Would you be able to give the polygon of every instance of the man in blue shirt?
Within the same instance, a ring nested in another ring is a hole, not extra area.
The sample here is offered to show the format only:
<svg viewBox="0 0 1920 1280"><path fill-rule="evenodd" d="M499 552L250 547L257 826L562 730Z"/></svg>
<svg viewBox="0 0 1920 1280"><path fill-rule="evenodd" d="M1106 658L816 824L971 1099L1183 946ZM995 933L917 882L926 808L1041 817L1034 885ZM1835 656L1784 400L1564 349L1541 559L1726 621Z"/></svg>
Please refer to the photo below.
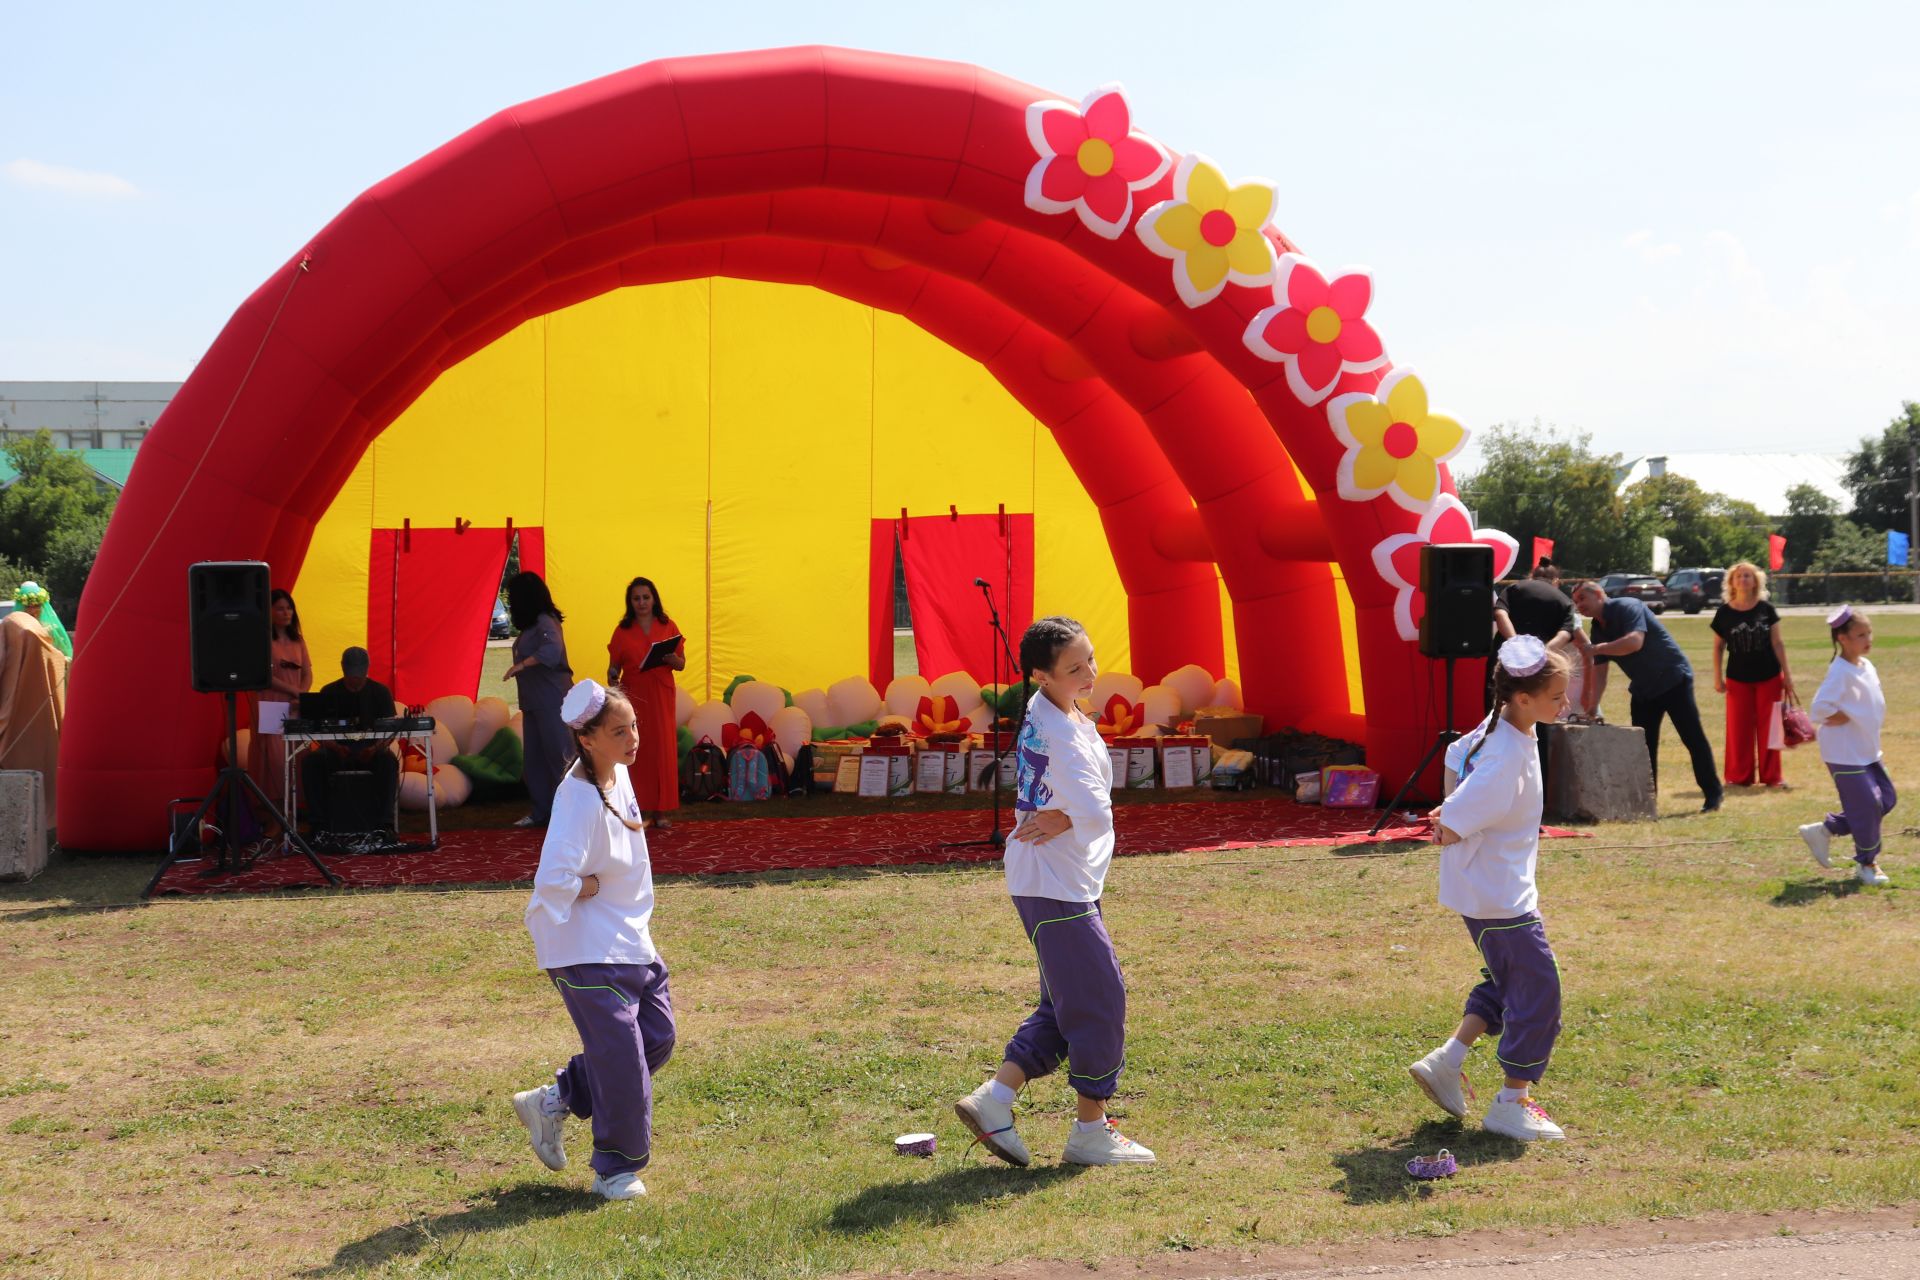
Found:
<svg viewBox="0 0 1920 1280"><path fill-rule="evenodd" d="M1695 699L1692 668L1674 638L1639 599L1608 598L1599 586L1587 581L1575 589L1574 604L1580 613L1593 621L1591 637L1594 669L1585 693L1586 711L1593 714L1606 687L1608 663L1617 663L1629 678L1630 722L1643 730L1657 789L1659 739L1663 720L1670 717L1682 742L1690 753L1694 774L1704 797L1703 812L1720 809L1723 794L1710 743L1702 726Z"/></svg>

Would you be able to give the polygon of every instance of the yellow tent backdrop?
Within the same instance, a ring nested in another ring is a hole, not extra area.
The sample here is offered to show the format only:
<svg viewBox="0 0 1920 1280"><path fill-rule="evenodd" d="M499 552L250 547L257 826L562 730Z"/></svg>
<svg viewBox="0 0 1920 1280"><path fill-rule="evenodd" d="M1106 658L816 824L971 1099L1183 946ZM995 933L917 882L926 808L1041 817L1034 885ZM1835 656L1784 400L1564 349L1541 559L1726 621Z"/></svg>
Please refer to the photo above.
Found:
<svg viewBox="0 0 1920 1280"><path fill-rule="evenodd" d="M982 366L899 316L807 287L711 278L620 289L525 323L446 374L376 439L319 525L294 591L322 679L342 647L366 643L371 530L453 528L456 522L544 529L546 576L567 620L569 651L577 675L599 675L628 579L648 575L689 640L682 686L696 701L716 697L742 672L797 690L867 673L870 521L900 515L1028 513L1034 518L1034 612L1073 614L1088 626L1104 669L1129 670L1126 599L1098 514L1050 435ZM1226 673L1238 677L1230 629Z"/></svg>

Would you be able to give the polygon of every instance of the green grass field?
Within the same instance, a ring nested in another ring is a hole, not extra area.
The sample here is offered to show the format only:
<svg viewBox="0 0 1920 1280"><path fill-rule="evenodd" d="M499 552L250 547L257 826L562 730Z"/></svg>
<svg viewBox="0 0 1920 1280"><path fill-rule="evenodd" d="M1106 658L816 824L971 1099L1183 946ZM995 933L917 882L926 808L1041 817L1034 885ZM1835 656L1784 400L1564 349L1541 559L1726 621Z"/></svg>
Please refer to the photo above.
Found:
<svg viewBox="0 0 1920 1280"><path fill-rule="evenodd" d="M535 1163L507 1102L576 1047L564 1010L532 964L519 889L296 895L132 904L150 861L65 859L33 884L0 888L0 1273L39 1276L167 1275L793 1277L934 1267L990 1273L1009 1258L1163 1257L1166 1251L1617 1222L1711 1211L1908 1204L1920 1180L1920 864L1908 809L1891 819L1886 859L1895 887L1871 892L1813 866L1793 832L1832 799L1813 749L1789 754L1790 793L1731 792L1723 814L1703 816L1670 730L1662 817L1542 849L1542 901L1566 980L1566 1029L1541 1096L1573 1140L1531 1151L1441 1119L1403 1070L1452 1025L1478 964L1459 921L1435 904L1432 848L1284 850L1121 858L1106 903L1133 993L1127 1070L1114 1113L1162 1158L1156 1168L1074 1171L1056 1164L1072 1099L1054 1078L1032 1086L1022 1120L1037 1166L1017 1172L967 1152L949 1102L987 1074L1036 991L1033 964L993 866L662 880L655 934L672 969L681 1038L658 1088L656 1152L646 1200L609 1207L587 1197L585 1127L569 1125L575 1168L552 1175ZM1897 782L1914 777L1920 617L1882 617L1876 654L1894 711L1887 754ZM1460 1156L1462 1176L1438 1186L1411 1185L1399 1166L1442 1145ZM1826 664L1818 620L1786 623L1804 691ZM921 1128L940 1134L941 1154L924 1163L894 1157L891 1138ZM1704 659L1704 620L1669 624ZM1470 1067L1484 1098L1497 1076L1484 1049ZM1717 745L1721 711L1708 683L1701 702ZM1615 685L1606 710L1624 723L1624 690Z"/></svg>

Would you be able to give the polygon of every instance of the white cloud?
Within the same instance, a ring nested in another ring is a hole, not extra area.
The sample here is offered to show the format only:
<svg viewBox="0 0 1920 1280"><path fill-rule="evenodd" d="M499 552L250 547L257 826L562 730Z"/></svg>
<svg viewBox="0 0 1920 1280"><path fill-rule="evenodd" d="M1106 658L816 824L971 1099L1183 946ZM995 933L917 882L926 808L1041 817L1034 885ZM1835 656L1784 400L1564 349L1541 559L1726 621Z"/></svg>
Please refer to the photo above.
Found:
<svg viewBox="0 0 1920 1280"><path fill-rule="evenodd" d="M16 186L55 191L65 194L91 198L122 199L137 196L140 191L130 182L114 174L70 168L23 158L10 162L0 169L10 183Z"/></svg>
<svg viewBox="0 0 1920 1280"><path fill-rule="evenodd" d="M1655 242L1651 229L1639 229L1623 239L1622 246L1634 252L1646 263L1657 264L1679 256L1682 252L1681 246L1671 242Z"/></svg>

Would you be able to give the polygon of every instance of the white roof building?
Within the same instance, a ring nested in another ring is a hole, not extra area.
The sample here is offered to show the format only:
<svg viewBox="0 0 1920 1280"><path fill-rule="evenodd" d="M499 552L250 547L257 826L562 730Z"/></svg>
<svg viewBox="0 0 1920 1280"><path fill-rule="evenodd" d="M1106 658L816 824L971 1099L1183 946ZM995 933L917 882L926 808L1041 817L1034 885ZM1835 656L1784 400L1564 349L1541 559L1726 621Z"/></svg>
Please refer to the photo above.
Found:
<svg viewBox="0 0 1920 1280"><path fill-rule="evenodd" d="M1843 512L1852 506L1852 497L1841 482L1846 470L1847 455L1819 453L1702 453L1650 455L1633 459L1617 471L1616 492L1621 494L1639 480L1670 474L1689 478L1706 490L1718 492L1735 499L1750 502L1768 516L1783 516L1789 511L1785 492L1797 484L1809 483L1837 501Z"/></svg>

